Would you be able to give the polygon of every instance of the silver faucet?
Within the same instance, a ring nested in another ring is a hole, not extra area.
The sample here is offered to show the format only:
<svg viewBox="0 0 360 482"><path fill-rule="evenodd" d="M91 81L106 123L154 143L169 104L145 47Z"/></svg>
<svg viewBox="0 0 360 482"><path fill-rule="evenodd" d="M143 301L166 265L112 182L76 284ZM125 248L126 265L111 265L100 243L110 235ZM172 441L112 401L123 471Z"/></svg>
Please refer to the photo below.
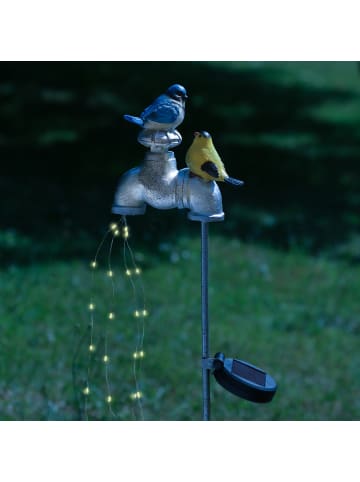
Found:
<svg viewBox="0 0 360 482"><path fill-rule="evenodd" d="M168 131L141 129L137 141L149 149L141 165L130 170L123 174L118 184L112 208L113 214L128 215L140 215L145 213L146 204L158 209L189 209L188 218L195 221L210 222L222 221L224 217L221 192L215 181L206 181L192 174L188 168L178 170L174 152L169 150L180 144L182 140L180 133L176 130Z"/></svg>

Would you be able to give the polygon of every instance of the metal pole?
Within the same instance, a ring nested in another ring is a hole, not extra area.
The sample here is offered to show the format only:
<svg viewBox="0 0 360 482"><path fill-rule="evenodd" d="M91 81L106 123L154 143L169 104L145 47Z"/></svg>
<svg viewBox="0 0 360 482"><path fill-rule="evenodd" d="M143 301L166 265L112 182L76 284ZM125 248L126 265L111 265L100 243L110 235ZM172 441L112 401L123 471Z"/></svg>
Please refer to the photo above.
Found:
<svg viewBox="0 0 360 482"><path fill-rule="evenodd" d="M210 371L206 365L206 361L209 357L209 341L208 318L208 223L201 221L201 284L202 314L202 378L203 400L203 420L206 421L210 420Z"/></svg>

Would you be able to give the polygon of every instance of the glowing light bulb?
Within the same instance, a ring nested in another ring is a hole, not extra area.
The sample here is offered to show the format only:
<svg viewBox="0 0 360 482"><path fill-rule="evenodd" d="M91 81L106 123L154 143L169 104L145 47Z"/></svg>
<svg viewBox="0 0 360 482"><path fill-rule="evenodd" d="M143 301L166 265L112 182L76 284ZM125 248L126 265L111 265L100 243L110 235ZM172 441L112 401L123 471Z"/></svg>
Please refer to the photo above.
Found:
<svg viewBox="0 0 360 482"><path fill-rule="evenodd" d="M137 275L141 274L141 269L137 267L135 270L135 272Z"/></svg>
<svg viewBox="0 0 360 482"><path fill-rule="evenodd" d="M104 363L108 363L110 360L108 355L104 355L103 357L103 361Z"/></svg>
<svg viewBox="0 0 360 482"><path fill-rule="evenodd" d="M89 347L88 347L90 352L94 352L96 349L95 345L91 344L90 343Z"/></svg>
<svg viewBox="0 0 360 482"><path fill-rule="evenodd" d="M114 236L118 237L120 234L119 230L117 228L114 232Z"/></svg>
<svg viewBox="0 0 360 482"><path fill-rule="evenodd" d="M132 400L136 400L142 398L142 393L139 391L135 392L130 395L130 397Z"/></svg>
<svg viewBox="0 0 360 482"><path fill-rule="evenodd" d="M140 358L144 358L145 354L144 351L140 350L142 351L134 352L133 354L133 358L136 359Z"/></svg>
<svg viewBox="0 0 360 482"><path fill-rule="evenodd" d="M88 306L89 310L92 311L95 309L95 304L94 303L90 303Z"/></svg>
<svg viewBox="0 0 360 482"><path fill-rule="evenodd" d="M129 237L129 229L126 225L123 229L122 235L123 233L123 238L126 239Z"/></svg>
<svg viewBox="0 0 360 482"><path fill-rule="evenodd" d="M127 276L131 276L132 273L130 269L126 269L125 273Z"/></svg>
<svg viewBox="0 0 360 482"><path fill-rule="evenodd" d="M90 390L88 386L86 386L83 390L83 394L87 396L88 395L90 394Z"/></svg>
<svg viewBox="0 0 360 482"><path fill-rule="evenodd" d="M148 316L149 312L145 309L141 310L135 310L134 312L134 316L137 318L141 317L145 317Z"/></svg>
<svg viewBox="0 0 360 482"><path fill-rule="evenodd" d="M111 270L110 269L107 273L107 274L109 277L113 277L114 275L113 271Z"/></svg>
<svg viewBox="0 0 360 482"><path fill-rule="evenodd" d="M111 223L110 226L109 225L111 231L116 231L118 227L117 223Z"/></svg>
<svg viewBox="0 0 360 482"><path fill-rule="evenodd" d="M95 260L90 263L91 268L95 269L97 267L97 263Z"/></svg>
<svg viewBox="0 0 360 482"><path fill-rule="evenodd" d="M110 404L111 402L112 404L113 399L111 395L108 395L106 398L106 402Z"/></svg>
<svg viewBox="0 0 360 482"><path fill-rule="evenodd" d="M115 313L111 312L108 314L108 318L110 319L114 319L115 317Z"/></svg>

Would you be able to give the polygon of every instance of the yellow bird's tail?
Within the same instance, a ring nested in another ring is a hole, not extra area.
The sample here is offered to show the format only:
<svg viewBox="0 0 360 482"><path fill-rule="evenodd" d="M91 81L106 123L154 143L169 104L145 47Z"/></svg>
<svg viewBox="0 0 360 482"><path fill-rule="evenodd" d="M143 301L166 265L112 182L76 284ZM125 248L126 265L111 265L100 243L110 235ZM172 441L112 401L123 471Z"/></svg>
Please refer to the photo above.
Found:
<svg viewBox="0 0 360 482"><path fill-rule="evenodd" d="M224 182L225 182L232 185L236 186L240 186L244 184L244 182L240 180L230 177L226 177L225 179L224 177Z"/></svg>

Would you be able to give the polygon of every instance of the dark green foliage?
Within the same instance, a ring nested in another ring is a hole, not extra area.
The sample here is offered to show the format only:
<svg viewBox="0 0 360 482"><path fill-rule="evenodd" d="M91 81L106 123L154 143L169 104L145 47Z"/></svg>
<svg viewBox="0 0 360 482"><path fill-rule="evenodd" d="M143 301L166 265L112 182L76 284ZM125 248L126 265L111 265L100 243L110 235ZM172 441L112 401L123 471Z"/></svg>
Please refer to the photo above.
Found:
<svg viewBox="0 0 360 482"><path fill-rule="evenodd" d="M35 243L53 243L68 256L68 233L97 235L107 221L117 178L126 170L142 161L144 149L136 143L137 128L122 120L123 113L137 114L157 95L173 82L182 82L189 91L186 119L180 127L184 142L176 151L179 168L184 166L184 156L196 129L209 130L231 176L245 180L245 186L239 191L223 185L222 190L229 221L225 228L227 232L249 239L271 241L284 248L295 246L314 252L347 240L359 227L359 159L360 81L355 62L269 62L36 62L0 64L0 154L2 161L0 188L3 200L0 213L2 226L33 237ZM188 226L186 219L171 212L154 213L142 219L147 244L160 238L165 232L183 232Z"/></svg>

